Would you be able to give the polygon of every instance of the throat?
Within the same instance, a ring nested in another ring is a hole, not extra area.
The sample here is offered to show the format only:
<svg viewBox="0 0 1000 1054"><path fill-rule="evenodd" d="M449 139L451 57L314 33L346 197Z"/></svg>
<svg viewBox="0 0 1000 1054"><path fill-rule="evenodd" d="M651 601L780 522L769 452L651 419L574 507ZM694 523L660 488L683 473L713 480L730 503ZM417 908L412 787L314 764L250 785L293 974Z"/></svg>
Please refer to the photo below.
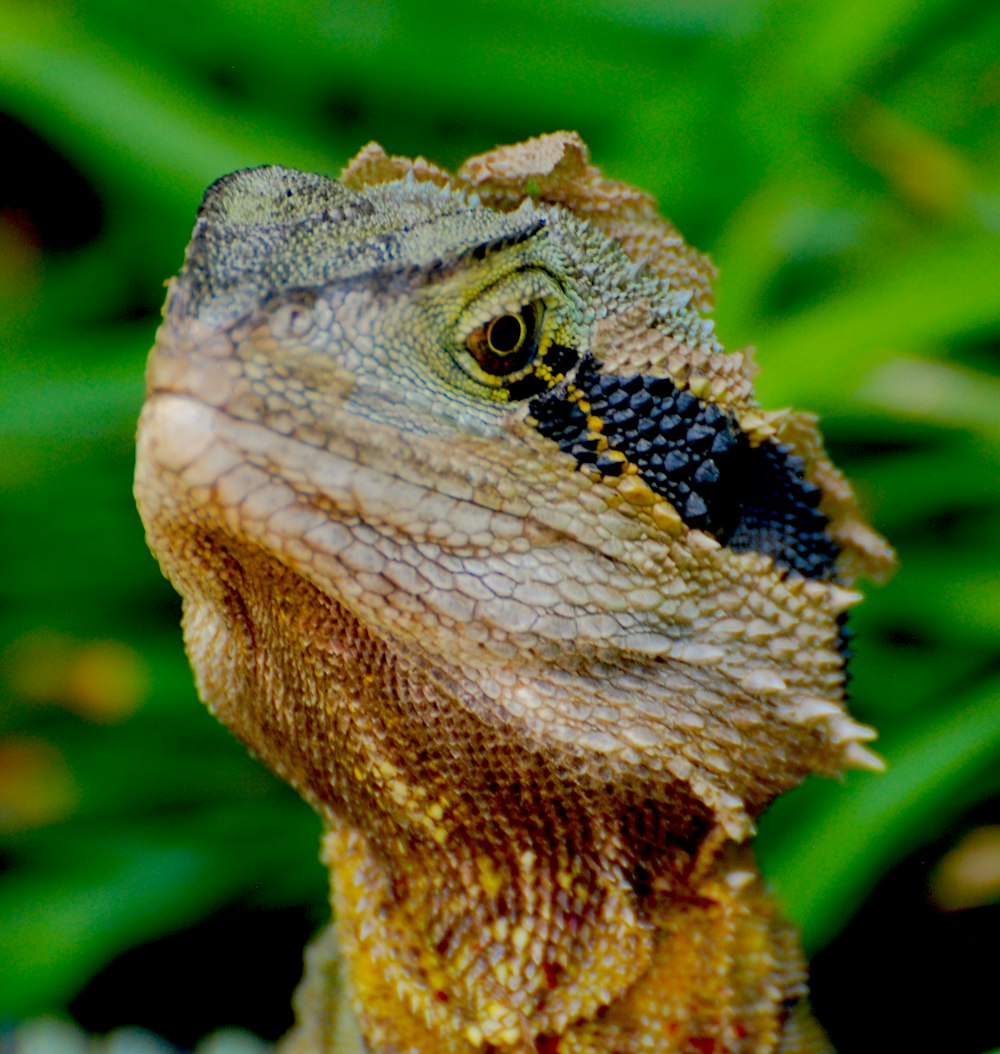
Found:
<svg viewBox="0 0 1000 1054"><path fill-rule="evenodd" d="M324 858L330 870L336 924L354 1010L372 1048L414 1051L467 1051L485 1044L504 1051L536 1051L541 1038L562 1036L577 1022L595 1020L649 971L657 927L630 875L624 849L609 832L597 832L585 855L560 842L531 845L511 832L493 832L487 852L483 838L456 838L455 851L443 855L422 839L400 839L387 857L358 829L340 821L330 828L324 844ZM451 1037L455 1046L442 1046L442 1036Z"/></svg>
<svg viewBox="0 0 1000 1054"><path fill-rule="evenodd" d="M513 839L488 861L471 849L447 858L413 842L386 857L357 826L335 821L327 830L323 855L331 875L335 925L351 1012L369 1049L424 1054L554 1054L626 1054L764 1050L782 1030L804 994L804 972L792 932L780 921L747 849L710 834L694 858L680 852L669 867L637 883L624 865L625 848L593 831L595 853L584 857L557 843L529 848Z"/></svg>

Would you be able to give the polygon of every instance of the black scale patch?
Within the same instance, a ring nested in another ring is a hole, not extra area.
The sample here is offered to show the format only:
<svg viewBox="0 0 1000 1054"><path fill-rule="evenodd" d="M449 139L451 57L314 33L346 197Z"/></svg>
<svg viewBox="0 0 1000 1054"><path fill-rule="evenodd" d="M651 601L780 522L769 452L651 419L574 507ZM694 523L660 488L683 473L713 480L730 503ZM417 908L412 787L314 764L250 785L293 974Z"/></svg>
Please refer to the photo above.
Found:
<svg viewBox="0 0 1000 1054"><path fill-rule="evenodd" d="M604 474L622 474L626 465L621 456L636 465L644 482L670 502L687 525L710 533L721 543L737 551L761 552L808 578L831 578L838 549L827 532L827 518L818 511L819 489L804 479L802 460L780 444L766 441L754 448L733 417L715 405L678 388L670 379L637 374L625 377L602 372L592 356L584 356L571 383L588 402L591 416L601 421L600 436L607 441L607 450L588 425L588 416L568 395L567 385L559 385L533 399L529 406L539 431L582 464L591 464Z"/></svg>

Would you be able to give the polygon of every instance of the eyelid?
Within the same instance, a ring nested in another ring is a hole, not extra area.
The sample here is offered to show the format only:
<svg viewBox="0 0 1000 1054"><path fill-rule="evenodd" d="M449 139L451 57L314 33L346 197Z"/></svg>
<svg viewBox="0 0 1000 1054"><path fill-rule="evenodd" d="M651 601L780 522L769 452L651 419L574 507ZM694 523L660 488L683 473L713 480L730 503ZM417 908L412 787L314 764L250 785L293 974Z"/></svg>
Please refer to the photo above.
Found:
<svg viewBox="0 0 1000 1054"><path fill-rule="evenodd" d="M502 276L479 292L472 301L460 312L455 322L456 343L461 347L469 334L505 313L518 314L527 302L542 301L549 307L555 307L561 287L549 273L536 267L512 271Z"/></svg>
<svg viewBox="0 0 1000 1054"><path fill-rule="evenodd" d="M463 314L461 328L466 336L486 326L494 320L506 314L520 315L527 304L545 304L545 297L534 293L529 290L512 290L501 299L491 299L484 303L480 301L476 303L476 310L470 310Z"/></svg>

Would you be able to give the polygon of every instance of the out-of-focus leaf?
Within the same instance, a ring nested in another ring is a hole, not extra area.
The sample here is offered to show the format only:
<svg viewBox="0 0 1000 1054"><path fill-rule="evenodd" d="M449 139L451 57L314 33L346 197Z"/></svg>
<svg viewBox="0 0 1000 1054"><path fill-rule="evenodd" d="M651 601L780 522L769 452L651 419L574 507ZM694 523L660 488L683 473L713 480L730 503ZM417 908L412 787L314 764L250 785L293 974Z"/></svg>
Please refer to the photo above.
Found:
<svg viewBox="0 0 1000 1054"><path fill-rule="evenodd" d="M253 808L228 807L190 817L174 831L162 825L157 832L128 827L86 831L84 842L63 839L64 856L48 874L25 872L0 878L0 1014L42 1014L74 994L85 979L117 952L191 922L243 892L282 866L281 862L300 848L303 838L316 839L315 819L305 809L291 813L256 802Z"/></svg>
<svg viewBox="0 0 1000 1054"><path fill-rule="evenodd" d="M996 235L983 233L955 239L941 239L900 256L887 249L878 274L869 272L852 287L763 331L758 337L764 369L758 385L763 399L772 403L790 403L819 410L852 403L874 369L893 358L902 348L933 350L962 334L984 330L1000 319L1000 263Z"/></svg>
<svg viewBox="0 0 1000 1054"><path fill-rule="evenodd" d="M86 445L105 436L131 436L144 393L143 365L153 332L148 325L66 334L61 340L8 350L0 393L0 481L7 490L38 478L39 472L93 451Z"/></svg>
<svg viewBox="0 0 1000 1054"><path fill-rule="evenodd" d="M152 52L135 44L128 54L87 33L61 9L15 2L7 6L0 26L3 42L3 61L0 65L0 103L41 129L89 172L112 188L125 189L159 209L172 209L178 223L190 219L206 185L225 172L282 158L286 164L307 168L328 169L342 151L304 142L246 112L238 113L231 100L212 98L211 90L180 70L165 67Z"/></svg>
<svg viewBox="0 0 1000 1054"><path fill-rule="evenodd" d="M891 0L875 5L862 0L847 0L833 5L819 0L779 0L768 7L755 32L743 44L752 57L754 76L747 81L747 96L739 102L760 114L762 123L781 126L768 120L768 108L779 107L782 115L797 111L810 116L821 115L832 101L842 97L844 85L874 77L882 64L891 62L895 50L928 33L933 33L945 20L954 17L957 5L949 0L932 0L918 3L913 0ZM967 10L975 10L974 2L961 5Z"/></svg>
<svg viewBox="0 0 1000 1054"><path fill-rule="evenodd" d="M987 547L980 554L965 552L962 559L943 560L940 552L911 550L904 554L905 564L894 581L886 607L899 626L920 626L935 638L960 644L989 644L996 646L1000 641L1000 571L993 565L983 563L990 555Z"/></svg>
<svg viewBox="0 0 1000 1054"><path fill-rule="evenodd" d="M774 887L802 929L806 945L813 952L828 941L890 864L940 827L967 803L967 790L973 779L1000 756L1000 679L984 683L933 721L926 722L880 748L890 767L885 775L859 778L850 796L840 792L777 843L770 845L764 861Z"/></svg>
<svg viewBox="0 0 1000 1054"><path fill-rule="evenodd" d="M887 87L885 100L892 108L920 126L988 163L993 156L993 172L996 176L996 148L1000 139L1000 123L996 121L995 96L991 90L996 74L997 40L1000 35L1000 8L988 1L963 5L953 16L949 33L942 35L937 46L929 51L924 60L899 70L900 78Z"/></svg>
<svg viewBox="0 0 1000 1054"><path fill-rule="evenodd" d="M1000 445L1000 378L944 362L896 358L873 371L861 385L856 398L887 414L922 421L943 428L961 428L977 433L992 443L995 448ZM1000 266L996 278L1000 279Z"/></svg>
<svg viewBox="0 0 1000 1054"><path fill-rule="evenodd" d="M870 509L876 502L881 529L891 534L910 525L922 526L931 517L949 510L955 512L981 508L985 500L1000 500L1000 446L986 442L969 442L965 438L952 436L947 443L936 444L935 450L904 454L867 464L864 491Z"/></svg>

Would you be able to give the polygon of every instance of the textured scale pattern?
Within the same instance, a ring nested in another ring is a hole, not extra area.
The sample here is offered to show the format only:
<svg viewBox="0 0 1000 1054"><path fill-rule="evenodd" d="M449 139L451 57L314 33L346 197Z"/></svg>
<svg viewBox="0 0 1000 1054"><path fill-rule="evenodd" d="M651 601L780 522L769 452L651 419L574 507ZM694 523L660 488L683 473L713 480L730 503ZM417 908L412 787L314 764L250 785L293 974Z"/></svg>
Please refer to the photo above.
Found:
<svg viewBox="0 0 1000 1054"><path fill-rule="evenodd" d="M807 776L881 765L845 708L845 615L860 599L852 578L887 572L894 556L865 522L808 414L763 411L754 398L750 355L721 348L710 321L712 267L659 215L647 194L602 176L574 133L556 133L472 158L455 173L366 146L336 180L273 166L231 174L208 189L147 368L147 399L139 428L135 492L151 548L184 600L183 633L200 694L212 711L320 813L335 921L310 949L286 1051L299 1054L815 1054L830 1050L809 1010L799 945L758 877L749 840L760 812Z"/></svg>
<svg viewBox="0 0 1000 1054"><path fill-rule="evenodd" d="M816 509L821 497L819 488L802 477L803 460L780 445L766 441L752 448L737 426L715 403L705 402L678 388L670 378L635 374L626 377L601 372L592 357L585 358L574 376L575 387L586 395L587 414L556 389L529 404L541 433L556 442L582 465L593 465L603 475L621 475L631 462L651 489L667 498L688 526L705 531L737 551L751 549L767 554L806 577L826 578L833 570L838 549L826 531L827 519ZM597 417L601 432L594 432L591 423Z"/></svg>

